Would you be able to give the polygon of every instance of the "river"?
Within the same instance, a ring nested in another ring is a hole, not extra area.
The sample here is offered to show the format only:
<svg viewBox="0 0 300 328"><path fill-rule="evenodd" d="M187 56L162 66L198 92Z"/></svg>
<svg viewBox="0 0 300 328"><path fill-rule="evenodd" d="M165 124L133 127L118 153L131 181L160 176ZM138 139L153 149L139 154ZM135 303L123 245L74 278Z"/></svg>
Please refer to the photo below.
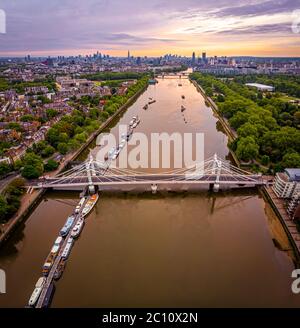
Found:
<svg viewBox="0 0 300 328"><path fill-rule="evenodd" d="M276 216L257 190L246 190L217 193L191 193L127 194L103 194L94 210L88 218L81 236L76 242L63 275L57 285L57 289L52 303L53 307L245 307L300 306L300 297L291 293L291 273L294 268L291 246ZM78 193L48 192L26 221L0 250L0 268L5 270L7 277L7 293L0 296L0 307L21 307L25 306L41 273L41 268L61 227L78 201ZM227 139L211 109L206 106L204 99L189 80L182 79L182 87L178 86L179 79L160 79L157 85L149 87L129 109L112 126L109 132L118 135L118 123L127 124L136 113L142 121L135 131L147 133L159 132L203 132L205 139L205 159L216 153L223 158L229 158ZM145 112L142 108L150 97L157 100ZM187 109L183 114L179 111L183 101ZM180 99L183 93L187 99Z"/></svg>

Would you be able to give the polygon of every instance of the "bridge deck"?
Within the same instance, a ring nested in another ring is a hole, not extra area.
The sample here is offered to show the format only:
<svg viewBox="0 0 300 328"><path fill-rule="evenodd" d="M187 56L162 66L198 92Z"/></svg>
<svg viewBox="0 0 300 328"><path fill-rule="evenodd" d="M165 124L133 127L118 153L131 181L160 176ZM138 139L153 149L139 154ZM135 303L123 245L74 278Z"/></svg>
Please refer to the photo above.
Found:
<svg viewBox="0 0 300 328"><path fill-rule="evenodd" d="M235 178L231 175L223 175L219 176L215 175L194 175L196 174L185 175L144 174L146 175L129 175L125 176L109 175L99 175L93 176L90 182L87 176L78 176L75 178L51 178L41 182L37 185L33 182L32 188L55 188L88 186L91 181L93 185L101 186L102 185L106 187L120 185L126 185L161 184L168 184L172 185L183 184L188 185L216 183L220 185L241 185L256 186L265 184L265 181L261 175L251 175Z"/></svg>

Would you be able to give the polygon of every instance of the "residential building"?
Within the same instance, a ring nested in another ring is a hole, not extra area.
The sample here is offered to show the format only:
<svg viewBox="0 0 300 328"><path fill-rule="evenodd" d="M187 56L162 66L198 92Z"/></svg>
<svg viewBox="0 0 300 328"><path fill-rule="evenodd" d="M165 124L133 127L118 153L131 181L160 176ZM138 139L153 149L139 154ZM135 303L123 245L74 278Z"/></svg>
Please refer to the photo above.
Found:
<svg viewBox="0 0 300 328"><path fill-rule="evenodd" d="M291 218L295 220L295 219L299 220L300 218L300 192L295 192L292 198L288 204L287 211Z"/></svg>
<svg viewBox="0 0 300 328"><path fill-rule="evenodd" d="M263 85L265 84L253 83L246 83L245 85L249 87L253 87L260 91L264 91L271 92L275 91L275 88L273 86Z"/></svg>
<svg viewBox="0 0 300 328"><path fill-rule="evenodd" d="M290 199L295 195L295 194L300 193L300 169L294 168L288 168L290 169L285 169L285 171L283 172L277 173L274 182L273 189L275 193L279 198Z"/></svg>

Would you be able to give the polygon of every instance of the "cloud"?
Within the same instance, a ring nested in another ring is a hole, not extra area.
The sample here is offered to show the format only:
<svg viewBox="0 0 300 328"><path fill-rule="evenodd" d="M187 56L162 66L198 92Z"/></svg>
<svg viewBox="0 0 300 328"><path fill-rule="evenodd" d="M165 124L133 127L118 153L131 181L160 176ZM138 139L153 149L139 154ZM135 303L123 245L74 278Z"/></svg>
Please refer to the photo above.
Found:
<svg viewBox="0 0 300 328"><path fill-rule="evenodd" d="M267 15L286 12L290 12L298 8L299 8L299 0L270 0L268 1L262 1L252 4L248 4L246 3L239 6L229 7L222 8L214 12L214 15L219 17L234 16L250 16Z"/></svg>
<svg viewBox="0 0 300 328"><path fill-rule="evenodd" d="M17 43L13 42L14 38L10 38L8 33L6 43L0 43L0 51L27 51L32 50L34 51L39 50L43 51L48 50L73 49L85 49L89 47L92 49L104 47L108 47L117 45L120 46L139 46L155 44L168 44L180 42L182 40L177 39L173 39L149 37L144 37L136 36L124 33L103 33L94 31L89 33L85 32L71 37L66 35L64 38L58 38L50 34L46 37L42 34L37 33L34 37L34 42L32 42L32 35L28 34L24 35L21 41Z"/></svg>
<svg viewBox="0 0 300 328"><path fill-rule="evenodd" d="M231 29L225 30L216 33L221 34L226 34L231 35L236 34L234 35L241 34L245 35L250 34L254 34L258 35L263 34L273 34L278 33L282 34L291 33L291 25L286 23L281 23L283 24L269 24L253 26L249 26ZM208 33L211 32L215 33L215 31L208 31Z"/></svg>
<svg viewBox="0 0 300 328"><path fill-rule="evenodd" d="M209 43L216 43L215 47L222 44L230 46L234 36L246 42L249 34L253 39L256 35L259 40L266 40L266 46L270 35L274 34L282 36L291 34L287 27L289 16L285 13L289 13L294 9L299 7L298 0L240 0L238 5L234 5L228 0L216 0L212 1L202 0L129 0L53 0L49 1L37 0L1 0L0 6L7 12L7 34L0 36L0 53L17 52L43 51L52 50L61 53L65 50L72 49L84 50L91 49L133 49L154 50L170 52L176 47L185 51L185 47L189 47L189 53L192 48L200 45L204 47L208 34L210 38Z"/></svg>

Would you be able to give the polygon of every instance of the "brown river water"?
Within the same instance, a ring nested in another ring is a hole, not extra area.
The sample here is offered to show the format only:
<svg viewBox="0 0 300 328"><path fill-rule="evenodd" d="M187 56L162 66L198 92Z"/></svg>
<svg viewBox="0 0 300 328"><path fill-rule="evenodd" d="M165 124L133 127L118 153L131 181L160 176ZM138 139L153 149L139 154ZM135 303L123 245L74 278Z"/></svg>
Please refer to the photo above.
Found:
<svg viewBox="0 0 300 328"><path fill-rule="evenodd" d="M300 306L300 296L291 293L291 273L294 268L292 248L276 216L257 190L238 190L216 193L203 192L195 193L166 193L151 194L111 193L102 194L96 207L87 219L83 232L73 248L63 275L58 284L51 307L251 307L275 307ZM49 192L25 222L0 250L0 268L6 271L7 279L7 294L0 294L0 307L25 307L41 272L42 265L67 217L74 209L79 199L79 192ZM110 131L117 136L118 124L128 124L132 117L138 113L141 122L135 131L148 134L152 132L203 132L205 140L205 159L216 153L223 158L229 158L227 139L211 109L207 107L202 96L188 80L182 79L182 87L178 86L179 79L160 79L157 85L149 87L139 98L111 127ZM145 112L142 108L150 97L157 100ZM183 116L180 110L181 103L187 106ZM183 93L187 99L180 99Z"/></svg>

